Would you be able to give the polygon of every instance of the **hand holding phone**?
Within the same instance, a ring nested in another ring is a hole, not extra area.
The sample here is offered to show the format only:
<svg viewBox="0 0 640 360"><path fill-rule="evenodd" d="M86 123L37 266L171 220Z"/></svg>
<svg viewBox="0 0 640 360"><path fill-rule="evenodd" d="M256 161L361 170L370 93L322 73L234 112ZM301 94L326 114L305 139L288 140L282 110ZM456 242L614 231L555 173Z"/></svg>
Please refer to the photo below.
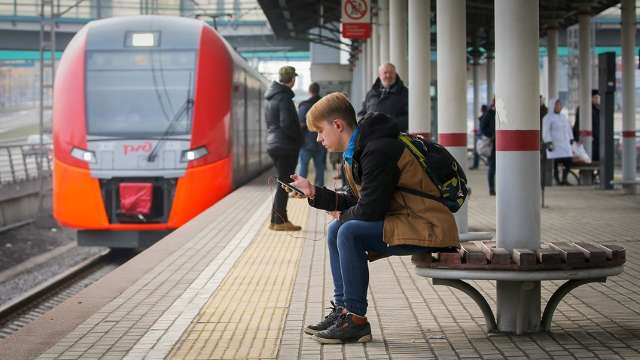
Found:
<svg viewBox="0 0 640 360"><path fill-rule="evenodd" d="M288 192L292 192L297 196L295 197L305 198L307 197L305 193L303 191L292 185L284 182L278 179L277 180L277 181L283 189Z"/></svg>

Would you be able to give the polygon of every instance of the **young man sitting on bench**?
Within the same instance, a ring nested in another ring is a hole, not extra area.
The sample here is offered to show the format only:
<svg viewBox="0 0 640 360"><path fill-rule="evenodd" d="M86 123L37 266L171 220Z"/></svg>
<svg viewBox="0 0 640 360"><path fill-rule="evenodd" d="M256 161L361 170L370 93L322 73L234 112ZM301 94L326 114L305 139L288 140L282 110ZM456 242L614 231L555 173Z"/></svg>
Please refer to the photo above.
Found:
<svg viewBox="0 0 640 360"><path fill-rule="evenodd" d="M314 187L307 179L292 174L292 185L302 190L312 207L328 211L334 219L328 226L328 243L334 288L334 300L332 312L318 323L305 328L305 333L313 335L316 340L322 343L367 342L371 340L371 329L366 317L369 272L367 260L373 260L393 255L408 255L423 252L455 251L459 244L457 227L453 215L443 203L436 200L397 190L398 187L413 189L439 198L440 194L420 163L398 138L399 134L398 126L392 119L382 113L368 113L357 124L355 112L347 97L340 93L332 93L319 100L307 113L307 125L310 130L318 132L317 140L330 152L344 152L343 170L347 180L349 191L346 195L324 188Z"/></svg>

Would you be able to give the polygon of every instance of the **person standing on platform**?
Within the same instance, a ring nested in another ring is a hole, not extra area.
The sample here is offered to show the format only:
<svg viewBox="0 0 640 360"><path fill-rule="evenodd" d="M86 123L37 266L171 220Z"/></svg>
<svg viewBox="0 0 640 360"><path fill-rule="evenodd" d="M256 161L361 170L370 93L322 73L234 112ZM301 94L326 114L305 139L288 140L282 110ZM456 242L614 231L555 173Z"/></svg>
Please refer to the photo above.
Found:
<svg viewBox="0 0 640 360"><path fill-rule="evenodd" d="M572 164L572 150L571 145L573 142L573 135L570 122L566 116L561 113L562 107L561 100L553 98L549 103L549 113L543 118L543 140L546 146L547 158L554 160L554 178L559 185L569 185L567 181L568 174ZM563 170L562 179L560 179L559 172L559 165L563 164Z"/></svg>
<svg viewBox="0 0 640 360"><path fill-rule="evenodd" d="M598 89L592 89L592 148L591 161L599 161L599 140L600 130L599 132L600 124L600 98ZM579 105L576 109L575 118L575 122L573 126L573 136L574 140L580 142L580 116Z"/></svg>
<svg viewBox="0 0 640 360"><path fill-rule="evenodd" d="M367 93L361 109L358 114L359 119L369 112L379 112L387 115L396 121L401 132L408 132L408 90L396 72L395 66L389 62L380 66L378 70L379 75L372 87Z"/></svg>
<svg viewBox="0 0 640 360"><path fill-rule="evenodd" d="M308 130L306 122L306 116L308 111L317 101L321 99L319 95L320 89L318 83L314 82L309 86L308 90L311 97L299 104L298 111L298 119L304 135L304 143L300 151L299 162L299 175L306 178L308 174L308 165L310 160L313 159L315 170L315 185L320 187L324 186L324 175L327 153L323 146L316 141L317 133Z"/></svg>
<svg viewBox="0 0 640 360"><path fill-rule="evenodd" d="M297 75L294 67L284 66L279 69L279 82L273 81L265 96L266 101L265 112L267 131L267 152L273 161L279 179L284 182L291 182L290 175L294 173L297 164L299 151L303 141L302 131L299 124L296 110L293 100L294 94L292 90ZM298 231L302 228L293 224L288 220L287 211L288 194L281 187L277 186L272 209L270 229L278 231Z"/></svg>
<svg viewBox="0 0 640 360"><path fill-rule="evenodd" d="M480 160L480 156L477 151L474 151L473 156L473 163L470 169L478 169L479 167ZM487 104L483 104L480 109L481 113L479 117L479 121L482 119L488 110ZM477 139L480 134L480 129L474 129L475 134L476 132L476 137L473 141L477 142Z"/></svg>
<svg viewBox="0 0 640 360"><path fill-rule="evenodd" d="M495 196L495 182L496 160L495 128L495 119L496 115L495 104L495 99L492 99L492 101L484 116L480 120L480 134L490 139L491 139L492 147L491 154L488 159L488 174L487 176L490 196Z"/></svg>

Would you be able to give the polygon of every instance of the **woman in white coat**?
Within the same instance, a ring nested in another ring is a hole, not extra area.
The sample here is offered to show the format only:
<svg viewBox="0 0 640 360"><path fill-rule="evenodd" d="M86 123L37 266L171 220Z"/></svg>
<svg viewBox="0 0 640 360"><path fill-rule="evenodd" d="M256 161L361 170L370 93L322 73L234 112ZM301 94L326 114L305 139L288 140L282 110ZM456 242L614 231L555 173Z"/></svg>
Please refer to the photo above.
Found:
<svg viewBox="0 0 640 360"><path fill-rule="evenodd" d="M572 164L572 151L573 135L571 125L567 117L561 113L562 108L562 104L559 99L555 98L549 102L549 113L543 119L543 140L547 148L547 159L554 159L554 177L557 183L561 185L569 185L567 181L567 176ZM560 181L558 165L563 164L564 170Z"/></svg>

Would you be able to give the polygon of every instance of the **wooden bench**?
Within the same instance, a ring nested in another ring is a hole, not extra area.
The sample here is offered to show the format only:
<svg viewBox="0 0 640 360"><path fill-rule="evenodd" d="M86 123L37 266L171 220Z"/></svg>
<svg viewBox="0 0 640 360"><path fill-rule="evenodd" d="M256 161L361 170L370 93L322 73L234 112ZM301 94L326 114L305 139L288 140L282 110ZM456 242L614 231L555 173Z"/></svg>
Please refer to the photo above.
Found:
<svg viewBox="0 0 640 360"><path fill-rule="evenodd" d="M593 185L598 175L600 167L599 162L596 161L589 164L581 163L577 163L572 166L572 170L578 170L578 185Z"/></svg>
<svg viewBox="0 0 640 360"><path fill-rule="evenodd" d="M497 324L491 308L480 292L464 280L536 281L555 280L567 280L553 294L549 299L542 315L540 327L543 331L549 331L554 311L564 296L577 287L592 282L605 282L607 277L621 274L626 258L625 248L615 245L602 245L583 242L570 243L566 242L555 242L544 244L538 250L520 249L508 250L496 247L496 241L475 241L462 243L459 252L431 254L427 253L413 255L412 259L418 275L431 278L434 285L445 285L461 290L471 297L480 308L485 318L488 332L497 332Z"/></svg>

